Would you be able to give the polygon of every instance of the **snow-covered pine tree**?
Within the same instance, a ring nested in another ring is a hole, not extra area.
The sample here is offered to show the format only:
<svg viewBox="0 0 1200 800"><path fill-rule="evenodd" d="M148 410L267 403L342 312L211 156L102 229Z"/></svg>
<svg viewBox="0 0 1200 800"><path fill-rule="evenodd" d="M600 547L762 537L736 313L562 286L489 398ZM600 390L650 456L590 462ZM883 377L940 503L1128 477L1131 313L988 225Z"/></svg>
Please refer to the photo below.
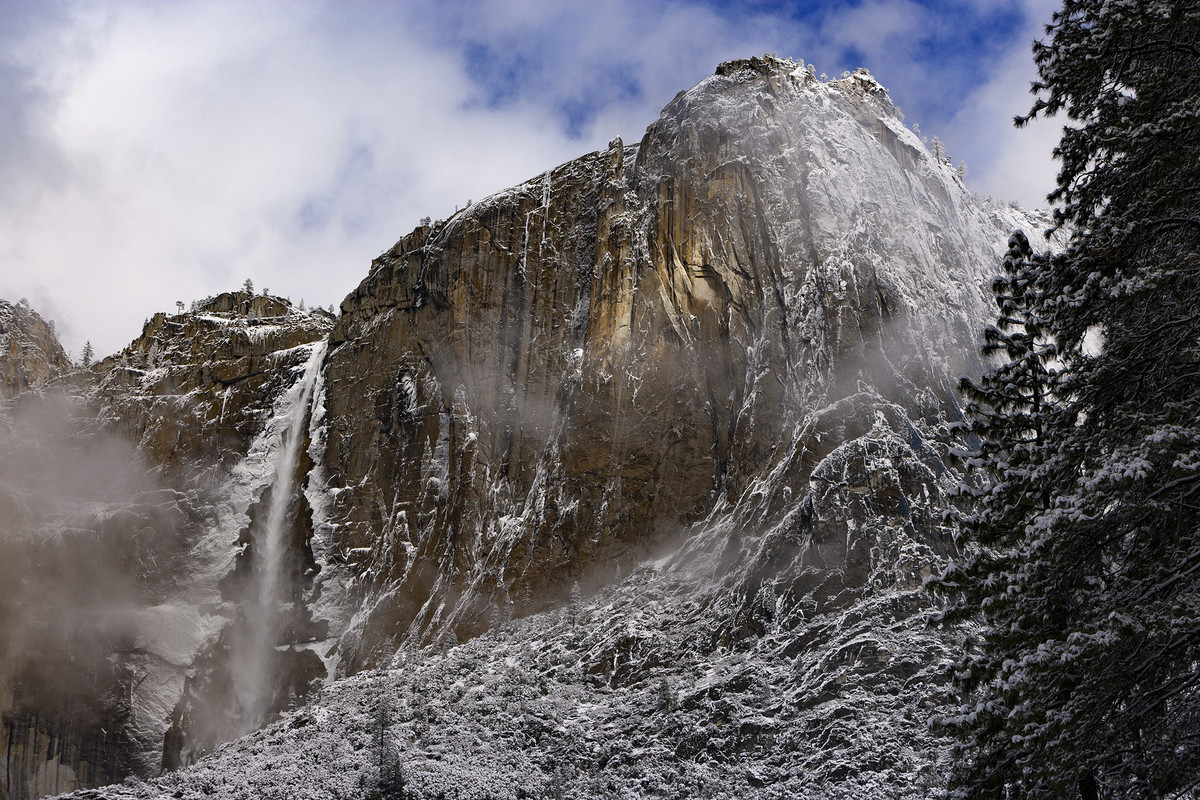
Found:
<svg viewBox="0 0 1200 800"><path fill-rule="evenodd" d="M988 392L1004 392L1005 371L1023 377L1021 349L980 384L983 394L971 422L982 439L978 458L986 476L979 513L964 524L968 553L937 582L951 597L951 618L976 614L981 636L955 674L962 712L948 721L963 734L953 788L958 797L1166 797L1194 791L1200 783L1200 299L1200 5L1193 0L1067 0L1034 50L1040 76L1030 117L1064 112L1069 121L1056 152L1062 163L1055 192L1056 222L1071 232L1068 247L1061 255L1028 260L1034 292L1024 313L1055 346L1054 369L1036 413L1032 397L1011 407L986 405Z"/></svg>
<svg viewBox="0 0 1200 800"><path fill-rule="evenodd" d="M1011 746L1005 729L1014 708L1022 703L1028 688L1012 680L1002 684L1010 653L1021 650L1033 625L1041 632L1052 620L1027 620L1022 604L1027 598L1018 589L1031 550L1023 532L1026 518L1045 509L1050 501L1041 487L1040 470L1045 468L1042 414L1049 399L1055 346L1046 337L1039 313L1043 298L1036 281L1049 258L1034 253L1026 235L1018 230L1010 238L1003 272L991 285L999 308L997 323L984 329L984 355L999 356L997 365L976 382L964 378L959 387L965 399L962 433L969 444L963 461L978 481L961 489L967 509L959 519L964 532L962 555L932 584L953 598L943 617L949 622L984 622L984 645L968 639L963 659L956 665L955 686L962 699L961 712L942 721L963 736L954 753L962 781L978 793L1001 797L1020 767L1021 750Z"/></svg>

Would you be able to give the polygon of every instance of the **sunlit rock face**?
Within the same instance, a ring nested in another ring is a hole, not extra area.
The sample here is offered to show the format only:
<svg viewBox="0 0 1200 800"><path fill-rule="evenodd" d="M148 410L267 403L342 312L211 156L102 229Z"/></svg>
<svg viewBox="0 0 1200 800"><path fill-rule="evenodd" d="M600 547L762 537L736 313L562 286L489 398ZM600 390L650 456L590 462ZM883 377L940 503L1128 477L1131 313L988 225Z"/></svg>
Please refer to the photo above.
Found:
<svg viewBox="0 0 1200 800"><path fill-rule="evenodd" d="M949 166L932 158L873 79L863 72L823 84L790 62L755 59L723 64L716 74L670 103L637 146L612 145L473 205L443 223L415 230L375 261L367 278L343 303L328 362L328 470L346 559L385 598L344 644L348 664L367 664L404 636L452 628L461 639L486 627L493 604L509 601L532 610L564 598L571 582L592 569L641 556L663 536L692 537L733 513L762 529L805 507L803 541L851 552L824 556L835 573L876 546L846 533L845 496L829 509L831 486L845 487L868 514L891 514L925 546L932 542L944 466L929 436L945 438L942 421L956 412L951 386L964 370L991 302L985 286L1009 229L1032 224L1022 213L975 200ZM895 450L913 462L881 477L876 468ZM868 566L847 567L844 581L862 584Z"/></svg>

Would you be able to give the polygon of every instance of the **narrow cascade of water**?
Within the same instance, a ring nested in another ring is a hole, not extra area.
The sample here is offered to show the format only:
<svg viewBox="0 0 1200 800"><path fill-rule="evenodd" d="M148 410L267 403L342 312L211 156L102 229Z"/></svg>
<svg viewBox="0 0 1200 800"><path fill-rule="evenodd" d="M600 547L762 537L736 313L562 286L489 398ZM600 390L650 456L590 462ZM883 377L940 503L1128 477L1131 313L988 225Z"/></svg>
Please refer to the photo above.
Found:
<svg viewBox="0 0 1200 800"><path fill-rule="evenodd" d="M326 344L323 340L315 345L301 378L284 399L281 434L266 516L258 519L251 529L252 589L243 602L245 633L234 654L236 682L242 732L255 730L267 722L270 715L275 683L278 678L273 672L275 650L281 644L280 635L286 625L286 606L291 593L287 571L288 554L289 508L296 492L296 471L304 438L304 426L309 416L314 387L324 359Z"/></svg>

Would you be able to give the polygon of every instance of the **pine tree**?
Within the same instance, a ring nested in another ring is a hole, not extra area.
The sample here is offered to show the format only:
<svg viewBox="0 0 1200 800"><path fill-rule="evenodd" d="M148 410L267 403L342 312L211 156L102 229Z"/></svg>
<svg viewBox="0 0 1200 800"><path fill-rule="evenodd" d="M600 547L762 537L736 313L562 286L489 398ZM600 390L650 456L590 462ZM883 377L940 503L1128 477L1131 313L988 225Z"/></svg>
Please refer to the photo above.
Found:
<svg viewBox="0 0 1200 800"><path fill-rule="evenodd" d="M370 795L381 800L402 800L406 795L403 773L398 757L395 742L391 731L392 723L388 697L380 697L377 709L374 732L378 779L377 790Z"/></svg>
<svg viewBox="0 0 1200 800"><path fill-rule="evenodd" d="M1001 322L986 340L1007 358L976 386L970 386L970 430L979 437L973 461L982 473L976 512L964 518L965 555L935 583L951 598L948 618L982 623L954 674L960 712L945 721L961 735L954 779L955 793L965 797L1161 797L1196 791L1200 776L1200 293L1200 4L1183 0L1067 0L1034 50L1040 76L1030 117L1063 112L1070 122L1055 153L1062 163L1055 192L1056 224L1071 232L1066 251L1053 256L1025 255L1000 286Z"/></svg>
<svg viewBox="0 0 1200 800"><path fill-rule="evenodd" d="M931 141L929 149L934 158L940 163L943 163L947 161L947 152L944 144L935 135Z"/></svg>
<svg viewBox="0 0 1200 800"><path fill-rule="evenodd" d="M94 354L94 350L90 340L87 340L82 348L80 360L81 366L85 369L90 367Z"/></svg>
<svg viewBox="0 0 1200 800"><path fill-rule="evenodd" d="M1056 357L1056 349L1045 333L1045 321L1039 307L1045 296L1036 282L1048 263L1048 256L1034 252L1024 231L1015 231L1010 238L1003 265L1004 273L993 280L992 288L999 310L996 324L985 329L982 351L985 356L1001 356L1001 362L977 383L964 378L959 389L967 397L965 430L979 441L976 457L1013 464L1013 460L1035 455L1035 447L1042 441L1041 416L1047 401L1052 376L1048 366Z"/></svg>
<svg viewBox="0 0 1200 800"><path fill-rule="evenodd" d="M1014 693L1005 693L1000 685L1013 653L1021 649L1031 626L1038 626L1038 620L1024 620L1022 605L1026 598L1020 590L1030 548L1021 533L1028 515L1047 507L1049 500L1041 487L1045 434L1042 416L1050 397L1055 348L1044 333L1044 320L1037 316L1044 296L1036 282L1049 258L1034 254L1027 237L1019 231L1011 235L1003 272L991 284L999 310L996 325L985 328L983 354L999 357L999 364L976 382L964 378L959 388L966 400L961 430L971 446L963 452L966 467L978 477L977 483L961 488L969 509L959 520L966 534L963 554L934 584L954 598L944 617L949 622L982 621L987 626L986 647L968 640L966 655L957 666L956 688L965 699L960 715L942 721L965 736L954 752L961 776L978 793L1000 797L1019 770L1020 751L1012 747L1004 728L1025 687L1016 685Z"/></svg>
<svg viewBox="0 0 1200 800"><path fill-rule="evenodd" d="M658 683L655 690L656 700L656 706L659 711L671 711L675 709L677 703L674 690L668 678L663 675Z"/></svg>

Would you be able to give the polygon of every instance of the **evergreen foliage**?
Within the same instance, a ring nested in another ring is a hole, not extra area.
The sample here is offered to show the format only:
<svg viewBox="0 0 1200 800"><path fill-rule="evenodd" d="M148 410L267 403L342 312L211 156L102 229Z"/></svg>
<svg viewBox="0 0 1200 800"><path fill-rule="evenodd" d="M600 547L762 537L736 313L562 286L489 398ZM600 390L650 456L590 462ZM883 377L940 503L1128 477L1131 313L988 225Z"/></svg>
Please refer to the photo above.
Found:
<svg viewBox="0 0 1200 800"><path fill-rule="evenodd" d="M944 721L961 735L953 791L961 797L1164 797L1194 795L1200 785L1200 302L1200 4L1183 0L1067 0L1034 50L1040 75L1031 116L1063 113L1070 120L1056 153L1062 163L1055 192L1056 224L1070 231L1069 245L1061 254L1035 256L1022 235L1014 236L996 292L1001 311L998 325L986 332L985 350L1005 357L979 384L968 384L968 431L976 437L969 462L978 468L975 511L964 516L964 555L933 583L951 598L946 617L979 632L954 672L959 712Z"/></svg>

